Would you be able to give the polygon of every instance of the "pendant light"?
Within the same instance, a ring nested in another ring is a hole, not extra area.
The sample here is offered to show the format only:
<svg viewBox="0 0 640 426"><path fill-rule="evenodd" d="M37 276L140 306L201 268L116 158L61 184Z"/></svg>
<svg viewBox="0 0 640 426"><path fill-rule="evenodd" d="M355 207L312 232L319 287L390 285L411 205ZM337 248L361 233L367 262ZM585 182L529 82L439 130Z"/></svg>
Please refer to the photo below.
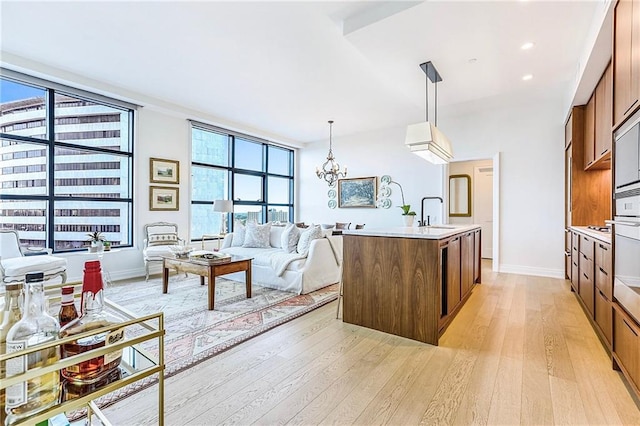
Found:
<svg viewBox="0 0 640 426"><path fill-rule="evenodd" d="M329 151L327 156L327 160L322 164L322 169L316 167L316 174L319 179L324 179L330 186L334 186L336 182L339 178L347 176L347 169L345 166L344 171L340 171L340 165L336 162L332 152L332 127L333 121L329 120L328 122L330 126L330 142Z"/></svg>
<svg viewBox="0 0 640 426"><path fill-rule="evenodd" d="M413 153L435 164L447 164L453 156L450 142L447 138L437 127L437 85L442 79L440 75L431 61L420 64L420 68L424 71L426 78L426 121L420 123L409 125L407 129L405 143ZM428 92L429 80L434 83L435 89L435 122L429 122L429 96Z"/></svg>

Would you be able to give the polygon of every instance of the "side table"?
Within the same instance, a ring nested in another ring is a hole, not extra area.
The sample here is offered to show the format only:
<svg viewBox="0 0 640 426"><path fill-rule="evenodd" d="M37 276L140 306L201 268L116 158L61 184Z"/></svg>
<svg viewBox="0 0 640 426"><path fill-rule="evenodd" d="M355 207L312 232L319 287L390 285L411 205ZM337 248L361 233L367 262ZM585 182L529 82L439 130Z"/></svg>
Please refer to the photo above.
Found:
<svg viewBox="0 0 640 426"><path fill-rule="evenodd" d="M210 240L217 240L217 250L219 250L221 245L221 240L224 239L224 238L226 234L203 234L202 236L201 247L204 251L205 241Z"/></svg>

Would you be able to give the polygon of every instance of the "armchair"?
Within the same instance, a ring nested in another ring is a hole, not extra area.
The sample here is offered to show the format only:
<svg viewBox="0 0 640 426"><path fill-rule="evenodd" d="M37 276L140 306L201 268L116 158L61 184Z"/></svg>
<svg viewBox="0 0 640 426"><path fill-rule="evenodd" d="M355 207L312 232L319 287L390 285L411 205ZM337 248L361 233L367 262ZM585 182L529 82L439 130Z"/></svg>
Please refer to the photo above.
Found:
<svg viewBox="0 0 640 426"><path fill-rule="evenodd" d="M67 260L64 258L52 256L50 249L43 249L39 255L28 255L21 249L18 232L13 230L0 230L0 276L2 283L20 282L25 280L25 274L32 272L43 272L46 280L60 276L62 280L62 284L66 283L66 277Z"/></svg>
<svg viewBox="0 0 640 426"><path fill-rule="evenodd" d="M155 262L163 263L163 256L174 256L170 246L178 244L178 227L176 223L162 222L155 222L144 225L144 241L143 256L144 258L146 279L148 282L149 274L149 267L150 263Z"/></svg>

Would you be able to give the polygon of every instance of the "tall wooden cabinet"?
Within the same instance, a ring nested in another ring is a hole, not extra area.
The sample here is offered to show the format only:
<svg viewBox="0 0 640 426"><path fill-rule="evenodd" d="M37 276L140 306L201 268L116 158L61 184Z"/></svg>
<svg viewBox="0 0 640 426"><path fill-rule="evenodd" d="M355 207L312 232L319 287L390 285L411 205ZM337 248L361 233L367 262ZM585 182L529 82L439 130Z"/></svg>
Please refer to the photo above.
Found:
<svg viewBox="0 0 640 426"><path fill-rule="evenodd" d="M593 92L591 97L586 106L585 113L584 156L584 166L585 170L594 169L611 169L612 130L612 77L611 65L609 64Z"/></svg>
<svg viewBox="0 0 640 426"><path fill-rule="evenodd" d="M601 164L600 168L611 168L612 134L612 114L613 92L612 66L609 64L595 90L595 121L594 154L595 162Z"/></svg>
<svg viewBox="0 0 640 426"><path fill-rule="evenodd" d="M615 7L614 20L613 77L613 122L616 127L640 108L640 0L619 0Z"/></svg>
<svg viewBox="0 0 640 426"><path fill-rule="evenodd" d="M565 227L595 225L604 226L604 221L611 218L611 169L594 169L585 170L584 166L585 150L585 118L586 108L582 106L573 107L566 125L565 134L571 138L565 142Z"/></svg>

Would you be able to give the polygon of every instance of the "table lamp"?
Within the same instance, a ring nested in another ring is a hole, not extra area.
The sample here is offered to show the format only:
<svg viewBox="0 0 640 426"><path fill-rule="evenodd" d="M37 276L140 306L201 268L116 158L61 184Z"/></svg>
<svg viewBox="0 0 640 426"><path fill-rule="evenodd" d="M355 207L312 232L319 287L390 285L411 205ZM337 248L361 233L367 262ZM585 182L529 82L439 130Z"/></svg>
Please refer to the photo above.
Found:
<svg viewBox="0 0 640 426"><path fill-rule="evenodd" d="M215 200L214 202L213 211L222 213L222 217L220 229L220 234L225 235L227 231L226 221L227 217L227 213L233 212L233 202L230 200Z"/></svg>

